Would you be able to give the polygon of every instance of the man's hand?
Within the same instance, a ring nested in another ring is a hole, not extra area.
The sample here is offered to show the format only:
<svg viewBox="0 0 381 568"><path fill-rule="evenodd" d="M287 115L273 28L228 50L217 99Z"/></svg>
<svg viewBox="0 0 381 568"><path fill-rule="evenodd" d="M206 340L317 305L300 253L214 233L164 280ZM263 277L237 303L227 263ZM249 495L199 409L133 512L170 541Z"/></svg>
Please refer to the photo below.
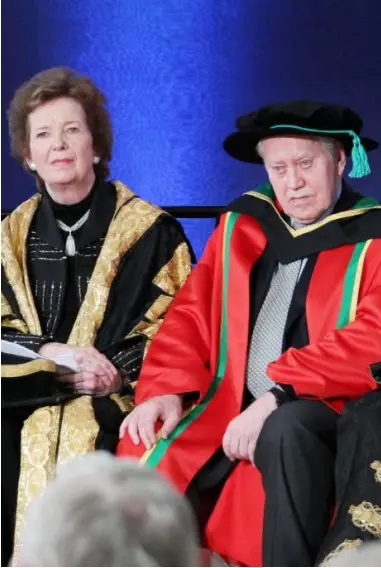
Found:
<svg viewBox="0 0 381 568"><path fill-rule="evenodd" d="M120 439L124 436L127 430L134 445L138 445L142 441L146 448L150 449L156 440L155 429L156 422L161 419L163 423L161 431L162 438L166 439L180 421L182 414L182 399L180 395L160 395L140 404L125 418L120 427Z"/></svg>
<svg viewBox="0 0 381 568"><path fill-rule="evenodd" d="M39 354L48 359L53 359L59 355L69 352L73 354L79 368L78 372L58 376L56 379L69 384L76 392L93 396L105 396L117 391L120 387L121 379L119 372L109 360L94 347L81 347L71 346L64 344L51 342L43 345L39 350Z"/></svg>
<svg viewBox="0 0 381 568"><path fill-rule="evenodd" d="M226 430L223 439L223 450L227 457L232 461L236 459L253 461L255 449L258 437L265 421L270 414L277 408L275 397L272 393L266 392L255 401L243 412L231 421Z"/></svg>

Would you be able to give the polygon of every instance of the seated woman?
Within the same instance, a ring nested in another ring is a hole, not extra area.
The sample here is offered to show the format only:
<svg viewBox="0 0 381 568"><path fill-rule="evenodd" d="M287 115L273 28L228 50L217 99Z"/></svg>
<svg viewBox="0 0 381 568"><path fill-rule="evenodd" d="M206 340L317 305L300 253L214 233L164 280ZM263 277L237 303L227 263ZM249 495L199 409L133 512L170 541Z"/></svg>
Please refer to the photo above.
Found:
<svg viewBox="0 0 381 568"><path fill-rule="evenodd" d="M53 473L55 465L72 457L101 447L114 451L120 423L131 402L131 386L138 377L143 358L175 294L184 283L190 271L192 253L180 224L160 209L142 200L119 181L107 182L112 145L112 130L104 96L90 79L65 68L54 68L38 74L19 88L10 106L9 119L12 153L36 179L39 192L22 204L2 223L2 338L33 350L44 358L29 360L12 355L2 355L3 425L2 431L3 467L3 566L7 563L12 550L17 497L17 527L31 498L40 493ZM61 354L73 355L78 371L58 376L52 359Z"/></svg>
<svg viewBox="0 0 381 568"><path fill-rule="evenodd" d="M336 479L336 511L334 521L322 547L319 557L322 565L329 565L338 558L342 551L359 547L368 541L381 538L381 441L380 437L381 427L381 362L372 366L373 375L380 385L379 389L371 392L359 399L348 402L338 422L337 438Z"/></svg>

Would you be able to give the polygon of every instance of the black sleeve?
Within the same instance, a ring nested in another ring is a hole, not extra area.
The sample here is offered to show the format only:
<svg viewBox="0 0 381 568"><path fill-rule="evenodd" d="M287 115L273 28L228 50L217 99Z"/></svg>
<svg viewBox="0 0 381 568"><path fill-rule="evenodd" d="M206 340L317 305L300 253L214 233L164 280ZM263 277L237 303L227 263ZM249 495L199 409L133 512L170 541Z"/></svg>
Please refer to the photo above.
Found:
<svg viewBox="0 0 381 568"><path fill-rule="evenodd" d="M25 326L12 288L2 267L1 268L2 290L2 306L1 329L2 339L12 342L18 343L33 351L37 352L43 344L52 341L51 337L29 334L21 331Z"/></svg>
<svg viewBox="0 0 381 568"><path fill-rule="evenodd" d="M126 383L137 380L143 360L152 339L158 330L173 298L185 282L190 272L194 256L192 249L179 222L168 214L163 214L123 258L118 272L112 284L103 323L98 333L96 347L106 355L118 368L123 370Z"/></svg>

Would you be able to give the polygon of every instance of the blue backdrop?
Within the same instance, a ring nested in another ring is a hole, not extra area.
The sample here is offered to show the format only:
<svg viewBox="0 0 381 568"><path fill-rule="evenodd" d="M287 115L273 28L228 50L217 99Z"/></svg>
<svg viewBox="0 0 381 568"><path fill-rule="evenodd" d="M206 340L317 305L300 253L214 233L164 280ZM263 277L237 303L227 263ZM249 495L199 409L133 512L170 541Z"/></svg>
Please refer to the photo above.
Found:
<svg viewBox="0 0 381 568"><path fill-rule="evenodd" d="M315 0L131 0L6 0L3 4L3 80L2 119L3 210L12 208L34 192L33 182L10 157L5 112L14 91L20 83L45 67L68 65L91 75L108 96L115 133L115 142L112 175L126 183L143 197L160 204L173 205L201 205L224 204L240 193L265 180L262 168L238 163L225 156L220 143L234 126L236 116L276 100L306 97L351 105L363 116L367 134L381 140L381 54L379 32L381 5L380 0ZM381 198L381 150L371 155L373 176L355 183L359 189ZM187 222L186 227L199 254L214 223L200 220Z"/></svg>

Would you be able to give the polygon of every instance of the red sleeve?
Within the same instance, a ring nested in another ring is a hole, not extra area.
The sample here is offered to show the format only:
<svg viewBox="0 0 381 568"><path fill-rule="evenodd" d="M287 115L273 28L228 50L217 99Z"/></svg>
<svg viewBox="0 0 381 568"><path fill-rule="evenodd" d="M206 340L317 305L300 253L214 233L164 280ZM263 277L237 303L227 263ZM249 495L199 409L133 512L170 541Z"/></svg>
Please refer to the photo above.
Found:
<svg viewBox="0 0 381 568"><path fill-rule="evenodd" d="M213 377L208 367L210 359L211 311L213 280L216 257L216 243L218 239L219 227L208 242L203 256L183 287L177 294L158 333L153 341L143 365L136 389L135 399L137 404L158 395L167 394L180 394L190 392L197 392L204 396Z"/></svg>
<svg viewBox="0 0 381 568"><path fill-rule="evenodd" d="M276 362L269 364L268 373L271 379L281 384L291 384L299 396L307 395L316 397L320 399L356 397L377 388L378 384L372 376L369 366L381 360L381 267L379 266L366 292L360 300L357 311L356 320L343 328L331 331L320 341L299 349L289 348Z"/></svg>

